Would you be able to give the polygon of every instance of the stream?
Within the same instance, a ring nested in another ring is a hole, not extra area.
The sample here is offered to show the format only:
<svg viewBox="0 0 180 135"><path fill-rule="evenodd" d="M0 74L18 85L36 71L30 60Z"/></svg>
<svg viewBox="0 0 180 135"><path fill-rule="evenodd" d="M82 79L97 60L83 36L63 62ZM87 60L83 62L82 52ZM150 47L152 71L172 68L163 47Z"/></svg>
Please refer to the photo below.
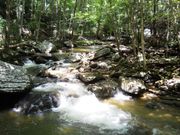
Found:
<svg viewBox="0 0 180 135"><path fill-rule="evenodd" d="M147 101L133 99L129 96L125 95L121 92L119 92L112 98L105 100L101 100L97 99L95 95L87 90L87 87L76 78L76 70L72 70L77 66L76 63L67 62L63 57L61 61L62 65L56 70L51 72L55 74L62 78L68 78L68 81L64 81L50 82L33 88L33 91L43 92L58 91L60 96L60 106L57 108L52 108L52 112L46 112L42 114L34 115L22 115L12 110L0 112L0 134L3 135L145 135L176 135L180 134L180 111L176 108L169 106L163 109L155 109L155 110L146 108L145 105ZM66 52L66 58L69 54L74 55L81 53L87 53L85 52L95 51L97 47L90 46L92 47L76 48L72 49L70 52Z"/></svg>

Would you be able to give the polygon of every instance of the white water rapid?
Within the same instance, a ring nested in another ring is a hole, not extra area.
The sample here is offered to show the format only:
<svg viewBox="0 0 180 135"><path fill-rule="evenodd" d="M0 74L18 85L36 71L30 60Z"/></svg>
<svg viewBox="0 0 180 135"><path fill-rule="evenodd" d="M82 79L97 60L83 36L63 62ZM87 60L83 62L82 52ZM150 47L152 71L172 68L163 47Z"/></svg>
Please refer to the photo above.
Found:
<svg viewBox="0 0 180 135"><path fill-rule="evenodd" d="M49 69L49 71L53 74L57 75L59 77L65 76L68 77L69 82L61 82L47 83L34 88L33 91L41 91L45 92L58 91L60 94L60 107L51 109L55 112L59 112L60 114L60 118L62 118L68 120L72 122L78 122L91 125L96 126L102 129L118 129L123 130L127 129L129 121L131 120L131 115L128 113L121 110L115 106L100 100L92 93L87 91L87 90L86 86L76 79L74 72L72 70L72 66L67 63L62 63L61 67L57 70L53 70ZM120 92L115 95L114 99L119 101L130 100L130 97L124 95ZM31 65L29 61L27 63Z"/></svg>

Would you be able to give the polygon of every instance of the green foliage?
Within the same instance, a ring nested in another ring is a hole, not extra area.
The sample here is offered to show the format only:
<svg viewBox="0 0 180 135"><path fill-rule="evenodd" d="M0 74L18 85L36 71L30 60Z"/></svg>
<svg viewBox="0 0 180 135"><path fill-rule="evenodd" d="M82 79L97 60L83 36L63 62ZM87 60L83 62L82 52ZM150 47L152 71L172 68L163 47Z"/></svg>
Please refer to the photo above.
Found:
<svg viewBox="0 0 180 135"><path fill-rule="evenodd" d="M22 27L28 27L31 31L35 33L40 30L43 29L44 32L50 29L55 29L59 32L59 36L65 36L65 30L72 31L78 35L83 35L92 36L100 34L101 35L111 35L115 32L118 33L125 32L131 36L131 15L134 15L134 23L135 31L139 31L140 25L141 13L140 15L141 7L140 2L135 0L72 0L26 0L24 10L20 19L15 15L10 15L10 26L16 34L19 27L16 27L20 24L14 24L14 22L20 23L22 19ZM152 30L152 25L158 27L164 21L163 31L166 35L168 30L169 29L175 32L178 30L180 24L179 23L180 16L179 11L180 4L179 0L173 0L165 1L159 0L155 2L154 0L144 1L144 18L145 28L151 28ZM23 0L17 1L11 1L10 8L10 13L16 12L17 8L23 5ZM0 18L0 32L3 28L6 21ZM161 29L156 28L157 33L162 33ZM28 14L30 16L28 21L27 17ZM154 7L157 7L156 11L154 11ZM168 22L171 26L167 26ZM36 36L35 34L32 36Z"/></svg>
<svg viewBox="0 0 180 135"><path fill-rule="evenodd" d="M0 15L0 32L1 34L5 25L5 21Z"/></svg>

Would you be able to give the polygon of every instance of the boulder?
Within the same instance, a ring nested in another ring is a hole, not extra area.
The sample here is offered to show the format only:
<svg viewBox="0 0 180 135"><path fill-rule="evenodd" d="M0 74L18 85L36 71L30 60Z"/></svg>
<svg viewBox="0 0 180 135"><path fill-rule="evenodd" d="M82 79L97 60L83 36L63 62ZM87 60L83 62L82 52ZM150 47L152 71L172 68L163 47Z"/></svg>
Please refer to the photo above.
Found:
<svg viewBox="0 0 180 135"><path fill-rule="evenodd" d="M45 40L40 44L35 47L42 53L48 54L56 49L56 46L52 43L48 41Z"/></svg>
<svg viewBox="0 0 180 135"><path fill-rule="evenodd" d="M141 96L145 91L146 93L146 86L145 86L143 81L138 79L133 78L129 78L121 77L119 78L120 82L120 89L124 92L130 95L134 96L138 97L136 96Z"/></svg>
<svg viewBox="0 0 180 135"><path fill-rule="evenodd" d="M47 92L41 93L37 92L34 92L30 93L22 100L15 105L14 111L24 114L28 115L31 114L35 114L42 113L48 111L50 111L52 108L57 107L59 106L60 94L58 92L54 92L46 93Z"/></svg>
<svg viewBox="0 0 180 135"><path fill-rule="evenodd" d="M26 72L22 67L14 65L1 61L0 62L0 92L22 92L28 90L31 86L31 82L29 77L26 73Z"/></svg>
<svg viewBox="0 0 180 135"><path fill-rule="evenodd" d="M88 91L89 91L93 92L96 96L97 97L101 99L106 99L114 96L117 92L118 85L115 81L111 80L103 80L105 81L97 82L98 83L88 85Z"/></svg>
<svg viewBox="0 0 180 135"><path fill-rule="evenodd" d="M169 94L175 96L179 96L180 94L180 79L178 76L177 78L167 79L169 80L164 80L156 81L156 84L155 82L156 87L163 91L167 94Z"/></svg>
<svg viewBox="0 0 180 135"><path fill-rule="evenodd" d="M178 78L173 78L165 81L164 83L168 88L170 90L179 91L180 93L180 77Z"/></svg>
<svg viewBox="0 0 180 135"><path fill-rule="evenodd" d="M96 83L96 82L106 79L104 77L100 75L90 74L78 74L77 77L79 80L86 84Z"/></svg>
<svg viewBox="0 0 180 135"><path fill-rule="evenodd" d="M26 63L23 67L26 71L27 74L31 76L36 76L42 73L47 69L48 69L49 66L42 64L30 63Z"/></svg>
<svg viewBox="0 0 180 135"><path fill-rule="evenodd" d="M14 65L1 61L0 62L0 109L5 109L11 107L13 107L16 102L18 102L18 100L28 93L32 85L31 86L31 81L29 77L26 73L26 72L22 67Z"/></svg>
<svg viewBox="0 0 180 135"><path fill-rule="evenodd" d="M102 48L96 51L96 52L93 59L91 60L96 60L100 58L102 58L106 56L111 55L109 54L116 52L112 49L114 48L109 47L106 47Z"/></svg>
<svg viewBox="0 0 180 135"><path fill-rule="evenodd" d="M143 79L145 83L150 83L154 84L156 81L161 80L161 78L159 74L154 72L149 72L146 74L145 75Z"/></svg>

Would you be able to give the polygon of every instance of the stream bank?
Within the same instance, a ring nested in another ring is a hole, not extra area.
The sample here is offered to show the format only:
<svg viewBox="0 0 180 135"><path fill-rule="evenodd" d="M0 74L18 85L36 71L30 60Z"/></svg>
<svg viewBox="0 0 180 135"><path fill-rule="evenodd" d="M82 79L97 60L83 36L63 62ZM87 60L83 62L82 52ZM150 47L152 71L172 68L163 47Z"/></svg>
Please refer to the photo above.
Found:
<svg viewBox="0 0 180 135"><path fill-rule="evenodd" d="M34 87L31 93L32 97L28 98L27 97L21 102L17 103L13 111L0 113L2 123L5 125L1 125L2 133L7 134L25 134L32 133L40 135L45 134L49 135L54 134L73 134L98 134L105 134L109 135L114 134L141 134L177 134L179 131L180 113L177 108L165 105L158 101L158 94L151 93L149 88L152 82L149 82L149 86L147 86L137 69L127 62L129 58L119 56L116 53L116 49L113 44L109 42L105 42L98 46L99 47L91 45L78 48L72 48L60 50L52 55L41 55L46 61L44 65L43 61L26 59L24 66L33 80ZM126 54L130 53L132 49L122 46L122 51ZM7 119L14 124L12 128L8 127ZM149 95L145 100L138 99L144 95ZM153 76L154 82L158 81L159 78ZM152 96L154 100L147 100ZM37 124L41 129L37 129ZM124 71L128 69L129 73ZM15 130L18 126L19 130ZM26 114L29 116L23 115L21 114ZM37 114L35 115L28 115L30 114ZM120 63L118 66L117 62Z"/></svg>

